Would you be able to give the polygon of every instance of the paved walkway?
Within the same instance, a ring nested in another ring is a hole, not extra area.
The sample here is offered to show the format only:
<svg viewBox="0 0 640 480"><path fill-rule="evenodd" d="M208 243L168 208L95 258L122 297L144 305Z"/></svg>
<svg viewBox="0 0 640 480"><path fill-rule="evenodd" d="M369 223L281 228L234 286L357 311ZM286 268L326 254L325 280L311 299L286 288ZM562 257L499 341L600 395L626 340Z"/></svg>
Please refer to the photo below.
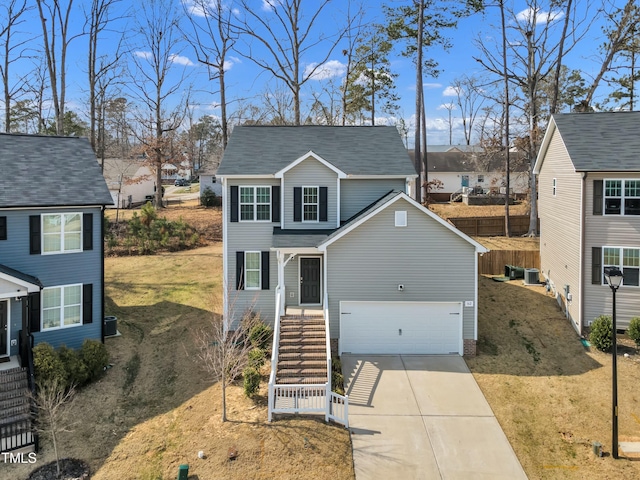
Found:
<svg viewBox="0 0 640 480"><path fill-rule="evenodd" d="M386 355L382 356L342 355L342 361L346 392L349 396L349 418L356 478L360 480L395 478L406 480L415 479L505 479L514 480L527 478L515 454L482 393L462 358L458 356L428 356Z"/></svg>

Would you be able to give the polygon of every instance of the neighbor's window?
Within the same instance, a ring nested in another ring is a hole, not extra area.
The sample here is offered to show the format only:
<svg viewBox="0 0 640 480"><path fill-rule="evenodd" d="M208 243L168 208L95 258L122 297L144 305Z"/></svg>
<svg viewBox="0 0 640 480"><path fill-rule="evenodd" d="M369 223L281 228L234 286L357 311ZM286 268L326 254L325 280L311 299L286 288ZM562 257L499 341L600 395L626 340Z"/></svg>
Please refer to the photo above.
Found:
<svg viewBox="0 0 640 480"><path fill-rule="evenodd" d="M42 239L43 253L61 253L78 252L82 251L82 215L79 213L69 213L65 214L46 214L42 215Z"/></svg>
<svg viewBox="0 0 640 480"><path fill-rule="evenodd" d="M640 215L640 180L605 180L604 191L604 200L605 204L604 213L612 215Z"/></svg>
<svg viewBox="0 0 640 480"><path fill-rule="evenodd" d="M303 221L315 222L318 221L319 201L318 187L303 187Z"/></svg>
<svg viewBox="0 0 640 480"><path fill-rule="evenodd" d="M42 330L64 328L82 325L82 284L44 288L42 291Z"/></svg>
<svg viewBox="0 0 640 480"><path fill-rule="evenodd" d="M610 247L603 247L603 267L616 266L623 272L623 281L622 285L627 286L640 286L640 248ZM607 284L605 279L602 284Z"/></svg>
<svg viewBox="0 0 640 480"><path fill-rule="evenodd" d="M262 287L260 283L261 279L260 266L261 268L261 252L245 252L245 289L259 289Z"/></svg>
<svg viewBox="0 0 640 480"><path fill-rule="evenodd" d="M478 175L477 180L478 183L483 183L484 181L484 175Z"/></svg>
<svg viewBox="0 0 640 480"><path fill-rule="evenodd" d="M245 221L270 221L271 217L271 205L270 201L271 187L240 187L240 220Z"/></svg>

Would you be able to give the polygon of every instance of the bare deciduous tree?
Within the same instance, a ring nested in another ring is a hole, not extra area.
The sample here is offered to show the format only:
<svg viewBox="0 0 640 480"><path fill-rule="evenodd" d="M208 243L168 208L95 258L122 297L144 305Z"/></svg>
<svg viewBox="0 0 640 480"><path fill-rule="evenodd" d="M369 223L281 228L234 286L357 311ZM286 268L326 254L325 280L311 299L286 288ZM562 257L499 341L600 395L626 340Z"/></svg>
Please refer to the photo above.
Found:
<svg viewBox="0 0 640 480"><path fill-rule="evenodd" d="M470 145L477 117L487 99L482 93L482 89L480 80L473 76L464 75L454 80L451 84L455 91L456 97L456 104L460 111L465 139L466 145Z"/></svg>

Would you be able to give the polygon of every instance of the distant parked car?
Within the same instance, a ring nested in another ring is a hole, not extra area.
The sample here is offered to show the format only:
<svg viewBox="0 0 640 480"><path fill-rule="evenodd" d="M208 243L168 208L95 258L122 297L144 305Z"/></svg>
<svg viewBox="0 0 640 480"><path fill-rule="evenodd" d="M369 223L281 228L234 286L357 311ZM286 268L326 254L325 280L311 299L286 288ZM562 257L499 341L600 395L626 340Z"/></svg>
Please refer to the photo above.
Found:
<svg viewBox="0 0 640 480"><path fill-rule="evenodd" d="M176 179L174 185L177 186L188 186L191 184L185 179Z"/></svg>

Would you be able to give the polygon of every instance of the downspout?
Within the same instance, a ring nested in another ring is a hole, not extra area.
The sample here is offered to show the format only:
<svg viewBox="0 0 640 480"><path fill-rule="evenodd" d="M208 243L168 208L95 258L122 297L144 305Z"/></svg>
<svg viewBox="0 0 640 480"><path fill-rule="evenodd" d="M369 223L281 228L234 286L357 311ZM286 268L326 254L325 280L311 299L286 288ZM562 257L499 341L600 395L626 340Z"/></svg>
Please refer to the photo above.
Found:
<svg viewBox="0 0 640 480"><path fill-rule="evenodd" d="M586 221L585 223L586 209L586 184L588 172L583 172L581 189L582 205L580 217L580 266L581 264L580 270L579 289L578 334L582 337L584 308L585 298L585 265L583 260L585 256L585 229Z"/></svg>
<svg viewBox="0 0 640 480"><path fill-rule="evenodd" d="M227 276L228 272L228 249L227 232L228 228L227 221L227 213L228 195L227 180L224 176L221 178L222 184L222 215L223 237L223 318L225 322L228 320L228 297L229 293Z"/></svg>
<svg viewBox="0 0 640 480"><path fill-rule="evenodd" d="M105 210L104 204L101 208L101 220L100 224L101 240L100 246L101 258L101 315L100 319L101 341L104 345L105 340L104 331L105 305L105 265L104 254L105 252L104 247L105 241L104 224L105 218L104 214Z"/></svg>

